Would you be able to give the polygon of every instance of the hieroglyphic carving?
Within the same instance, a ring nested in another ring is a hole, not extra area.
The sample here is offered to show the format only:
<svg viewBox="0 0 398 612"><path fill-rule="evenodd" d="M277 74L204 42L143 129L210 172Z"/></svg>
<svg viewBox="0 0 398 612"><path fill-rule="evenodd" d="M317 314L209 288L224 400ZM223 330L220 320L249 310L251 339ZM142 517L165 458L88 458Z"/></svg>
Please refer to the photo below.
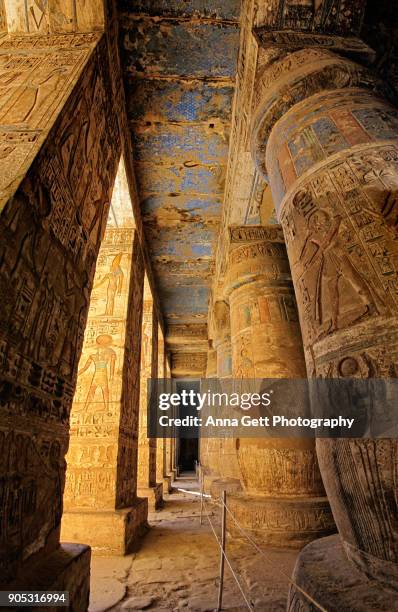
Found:
<svg viewBox="0 0 398 612"><path fill-rule="evenodd" d="M99 252L82 354L80 361L78 383L71 415L71 435L65 496L65 510L80 508L111 509L127 507L133 503L136 489L136 469L134 460L137 456L138 397L134 390L139 368L140 330L142 311L143 263L127 194L124 190L121 199L115 188L106 232ZM123 215L118 204L120 198L127 210Z"/></svg>
<svg viewBox="0 0 398 612"><path fill-rule="evenodd" d="M230 228L232 236L225 293L228 297L230 307L233 375L235 379L244 379L289 378L301 378L305 376L305 365L301 335L289 265L281 227L270 226ZM247 528L260 530L267 541L282 544L292 539L299 545L314 538L315 533L322 534L324 529L314 517L317 505L325 516L329 515L329 530L332 523L326 499L322 500L323 489L313 441L293 439L285 440L272 439L242 440L236 445L241 478L245 493L233 498L232 505L240 516L245 507L243 523ZM307 513L313 516L312 523L298 524L296 516ZM273 518L274 513L283 516L283 520ZM305 398L297 398L305 406ZM281 532L282 527L286 528L286 533ZM264 522L258 522L260 515Z"/></svg>
<svg viewBox="0 0 398 612"><path fill-rule="evenodd" d="M89 35L67 37L18 37L12 41L9 36L1 40L0 47L0 158L3 165L0 180L0 210L18 185L48 134L60 109L70 94L95 44L98 40L98 35Z"/></svg>
<svg viewBox="0 0 398 612"><path fill-rule="evenodd" d="M302 305L302 314L307 348L325 336L375 316L392 316L397 307L398 287L396 276L396 242L391 231L395 224L397 212L391 196L395 188L398 166L398 151L396 147L385 146L372 151L346 156L345 161L336 161L313 176L312 180L302 185L284 209L281 218L287 229L286 235L291 251L297 291ZM374 211L382 209L384 204L385 219Z"/></svg>
<svg viewBox="0 0 398 612"><path fill-rule="evenodd" d="M255 497L231 496L230 509L240 524L246 524L248 511L250 512L251 520L250 528L258 535L264 539L263 529L266 524L269 528L269 538L265 538L272 543L280 546L284 542L288 542L291 547L301 548L304 541L310 540L312 536L301 537L301 534L322 533L332 533L335 528L333 518L325 503L316 498L309 503L305 500L287 498L285 502L279 499L274 502L266 498Z"/></svg>
<svg viewBox="0 0 398 612"><path fill-rule="evenodd" d="M373 101L374 96L364 91L355 90L350 93L348 89L344 94L326 94L318 96L319 106L312 115L308 116L305 110L302 114L298 108L293 120L289 125L284 121L286 131L284 144L270 162L267 167L274 184L279 189L273 191L276 201L280 201L296 180L315 165L324 162L331 156L349 149L353 146L375 142L379 140L396 140L398 124L398 113L395 108L390 107L381 100ZM278 126L273 130L273 140L278 137ZM369 170L367 182L371 182L373 174ZM382 173L387 177L392 172L387 169ZM302 120L295 122L298 117ZM311 141L311 148L307 145Z"/></svg>
<svg viewBox="0 0 398 612"><path fill-rule="evenodd" d="M258 92L254 96L256 108L253 112L252 129L252 154L256 161L257 167L262 169L263 174L269 182L266 154L267 149L273 160L277 158L279 152L271 155L271 149L266 147L272 130L282 116L286 116L287 111L299 104L301 113L307 99L313 95L320 95L334 89L352 89L358 95L356 88L376 90L380 85L374 75L366 68L326 50L316 49L304 49L290 53L285 57L278 59L263 69L259 75ZM275 178L272 182L272 190L274 198L278 196L274 190L277 186ZM307 147L306 152L311 148Z"/></svg>
<svg viewBox="0 0 398 612"><path fill-rule="evenodd" d="M198 338L207 338L207 324L173 324L168 326L168 331L166 339L177 337Z"/></svg>
<svg viewBox="0 0 398 612"><path fill-rule="evenodd" d="M178 324L168 325L166 339L167 346L171 352L186 351L188 342L191 352L203 352L203 350L207 350L208 340L207 325L190 323L191 324Z"/></svg>
<svg viewBox="0 0 398 612"><path fill-rule="evenodd" d="M104 7L101 0L91 0L87 2L83 0L4 0L7 14L8 29L9 33L21 33L40 34L44 35L78 31L85 32L102 29L104 25Z"/></svg>
<svg viewBox="0 0 398 612"><path fill-rule="evenodd" d="M77 360L80 354L96 257L106 218L119 155L120 139L111 101L108 94L109 70L104 40L86 60L84 72L76 74L73 92L53 126L51 133L20 185L16 193L11 192L0 217L1 248L0 252L1 304L1 339L2 401L0 409L0 424L7 450L6 461L19 452L22 434L30 438L30 465L20 463L12 478L18 477L21 487L19 493L6 469L2 483L2 495L9 499L15 498L16 505L3 506L3 525L13 525L15 511L21 514L15 525L15 535L11 538L2 530L0 567L2 584L15 577L20 564L44 546L49 550L57 545L57 535L61 514L65 467L64 457L67 446L67 425L76 379ZM36 485L36 505L33 519L29 518L34 501L21 505L29 479L33 481L33 471ZM65 100L58 90L57 105ZM17 537L17 523L21 526ZM50 88L45 95L52 96ZM51 80L53 86L59 82Z"/></svg>
<svg viewBox="0 0 398 612"><path fill-rule="evenodd" d="M256 18L256 25L260 25L269 30L275 30L290 29L298 31L312 31L337 35L359 34L365 7L364 3L360 0L269 0L271 1L259 3Z"/></svg>
<svg viewBox="0 0 398 612"><path fill-rule="evenodd" d="M274 198L286 239L301 322L308 374L317 377L359 378L396 377L398 360L397 312L398 308L397 188L398 182L397 111L381 99L358 89L367 83L357 83L357 89L350 92L343 81L337 93L328 91L334 84L334 75L323 73L324 91L315 92L303 87L303 103L283 108L277 125L269 124L272 131L265 151ZM398 535L391 527L397 513L397 484L392 475L396 467L397 440L317 440L317 452L323 480L346 553L367 576L392 585L398 585ZM311 129L314 135L313 149L292 140L296 125L302 137L306 129ZM275 172L281 151L288 152L295 171L281 160L286 172ZM299 164L300 147L306 165L301 173ZM322 157L312 156L320 143L324 152ZM304 75L297 71L295 81L304 83Z"/></svg>
<svg viewBox="0 0 398 612"><path fill-rule="evenodd" d="M254 241L265 240L268 242L282 242L284 239L282 229L278 224L274 226L232 226L229 228L231 244Z"/></svg>
<svg viewBox="0 0 398 612"><path fill-rule="evenodd" d="M231 243L228 274L226 278L226 293L229 297L231 316L231 331L233 354L233 367L234 375L241 378L284 377L296 377L302 375L304 363L296 307L291 280L289 263L280 226L266 226L257 228L238 228L244 232L242 241ZM261 233L264 237L248 242L245 230L255 235ZM284 328L283 340L279 337Z"/></svg>
<svg viewBox="0 0 398 612"><path fill-rule="evenodd" d="M148 406L152 399L149 395L148 380L157 378L158 362L158 323L155 311L151 292L147 278L145 278L144 303L142 326L141 361L140 384L140 400L139 423L138 454L138 489L145 489L156 486L156 439L148 438L147 431L147 416Z"/></svg>
<svg viewBox="0 0 398 612"><path fill-rule="evenodd" d="M171 369L174 375L183 374L189 375L190 372L193 372L199 376L204 375L206 368L206 364L207 358L206 354L198 353L172 353Z"/></svg>
<svg viewBox="0 0 398 612"><path fill-rule="evenodd" d="M255 29L255 34L259 42L262 46L293 51L300 49L316 48L327 49L360 60L367 62L371 62L375 56L374 51L365 43L361 39L351 36L346 37L336 35L330 36L312 32L308 33L292 30L274 31L270 31L266 28L260 27Z"/></svg>
<svg viewBox="0 0 398 612"><path fill-rule="evenodd" d="M157 438L156 441L157 446L156 451L156 480L159 482L163 482L163 480L166 476L166 442L165 438ZM157 378L161 381L165 379L165 343L161 327L158 324L158 355L157 374ZM162 382L158 383L162 385Z"/></svg>
<svg viewBox="0 0 398 612"><path fill-rule="evenodd" d="M284 245L277 242L274 237L273 241L264 240L264 242L255 242L242 247L238 249L232 249L230 257L230 264L232 265L241 263L251 259L260 258L264 256L284 258L285 250ZM278 268L274 265L270 269L273 277L278 277ZM269 271L264 270L264 274L268 275ZM243 242L248 242L244 240Z"/></svg>

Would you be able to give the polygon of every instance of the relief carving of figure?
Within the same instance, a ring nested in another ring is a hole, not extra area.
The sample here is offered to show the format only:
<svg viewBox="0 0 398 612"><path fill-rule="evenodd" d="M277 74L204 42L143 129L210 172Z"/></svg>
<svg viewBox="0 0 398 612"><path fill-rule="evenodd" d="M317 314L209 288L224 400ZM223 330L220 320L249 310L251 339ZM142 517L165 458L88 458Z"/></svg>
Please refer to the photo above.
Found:
<svg viewBox="0 0 398 612"><path fill-rule="evenodd" d="M141 363L141 369L143 376L150 377L151 375L152 344L152 322L144 321L142 329L142 340Z"/></svg>
<svg viewBox="0 0 398 612"><path fill-rule="evenodd" d="M94 371L85 403L84 409L93 401L98 387L101 392L105 410L109 409L110 394L109 387L114 377L116 360L116 353L111 347L113 343L112 335L103 334L96 337L97 350L89 356L85 364L78 374L80 376L89 369L91 365L94 365Z"/></svg>
<svg viewBox="0 0 398 612"><path fill-rule="evenodd" d="M124 274L120 264L123 254L124 253L119 253L114 258L110 266L109 272L103 276L103 278L94 286L94 290L107 282L107 295L105 311L105 315L113 316L114 312L115 299L116 295L121 295L124 278Z"/></svg>
<svg viewBox="0 0 398 612"><path fill-rule="evenodd" d="M315 275L315 294L314 298L315 320L322 327L321 336L369 316L379 313L378 300L368 282L351 260L350 256L343 243L340 231L343 217L336 215L333 219L325 210L317 209L307 220L308 232L299 256L298 264L303 270L300 276L303 280ZM342 308L343 282L351 287L351 296L352 308Z"/></svg>
<svg viewBox="0 0 398 612"><path fill-rule="evenodd" d="M27 84L27 85L19 90L13 98L13 104L1 118L2 122L10 125L21 124L29 124L35 126L40 122L40 117L35 121L35 113L43 113L43 109L48 105L49 98L57 95L60 85L65 79L68 68L63 66L59 66L48 72L47 67L38 71Z"/></svg>

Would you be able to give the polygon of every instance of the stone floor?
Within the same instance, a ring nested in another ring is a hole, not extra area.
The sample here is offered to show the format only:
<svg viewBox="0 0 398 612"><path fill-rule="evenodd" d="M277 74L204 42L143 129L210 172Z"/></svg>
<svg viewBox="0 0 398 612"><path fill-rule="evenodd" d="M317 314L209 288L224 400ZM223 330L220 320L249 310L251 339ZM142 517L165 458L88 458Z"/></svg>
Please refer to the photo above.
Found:
<svg viewBox="0 0 398 612"><path fill-rule="evenodd" d="M217 607L219 564L219 548L205 514L202 527L199 520L200 502L197 482L192 475L186 475L175 481L173 493L165 496L165 507L160 511L150 514L149 520L151 527L138 553L124 557L94 557L92 561L92 575L90 612L131 610L212 611ZM298 553L286 550L267 550L269 564L244 540L227 537L227 555L241 583L243 591L255 610L277 612L285 610L288 587L288 582L278 570L283 571L290 576ZM226 566L223 602L223 610L236 611L247 610L247 606L228 568ZM220 532L220 508L207 502L208 511L218 536Z"/></svg>

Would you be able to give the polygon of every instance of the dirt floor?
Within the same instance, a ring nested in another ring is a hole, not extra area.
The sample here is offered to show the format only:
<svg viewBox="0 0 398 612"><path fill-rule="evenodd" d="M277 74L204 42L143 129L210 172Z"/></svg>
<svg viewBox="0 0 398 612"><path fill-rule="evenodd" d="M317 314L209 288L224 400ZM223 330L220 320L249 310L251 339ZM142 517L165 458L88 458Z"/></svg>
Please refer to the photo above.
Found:
<svg viewBox="0 0 398 612"><path fill-rule="evenodd" d="M180 478L173 483L174 491L165 497L164 509L149 515L150 530L143 540L139 552L125 557L93 557L90 612L132 610L211 611L217 608L220 550L205 512L200 526L200 500L197 480L190 474ZM298 552L287 550L265 549L269 563L246 540L227 535L227 555L243 591L253 610L259 611L276 612L285 610L289 582L279 571L291 574ZM222 610L241 611L249 609L230 570L226 564ZM220 536L221 509L207 498L205 506L218 537Z"/></svg>

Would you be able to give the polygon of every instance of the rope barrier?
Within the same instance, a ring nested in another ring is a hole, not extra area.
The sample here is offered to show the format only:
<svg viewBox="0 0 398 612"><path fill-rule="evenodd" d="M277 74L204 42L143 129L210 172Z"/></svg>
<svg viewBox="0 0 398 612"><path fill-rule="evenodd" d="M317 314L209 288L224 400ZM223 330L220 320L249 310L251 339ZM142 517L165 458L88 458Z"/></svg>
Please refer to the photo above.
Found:
<svg viewBox="0 0 398 612"><path fill-rule="evenodd" d="M251 611L253 609L247 599L236 576L228 559L227 558L210 520L209 515L206 509L205 497L212 499L212 501L218 505L223 505L235 524L246 539L265 560L269 564L275 569L293 586L303 595L321 612L328 612L328 610L319 603L307 592L301 587L284 571L273 564L268 558L264 552L246 530L242 527L226 504L222 499L218 500L213 499L211 495L207 495L203 493L203 482L202 467L199 461L198 465L199 469L199 476L201 488L199 495L201 496L201 506L205 511L207 517L211 528L223 555L237 583L246 603Z"/></svg>
<svg viewBox="0 0 398 612"><path fill-rule="evenodd" d="M322 612L329 612L320 604L308 593L301 587L291 579L289 575L287 574L281 569L275 566L268 558L262 549L258 545L255 541L239 523L236 519L231 511L221 498L220 501L222 505L223 505L230 516L241 532L246 538L253 546L260 555L275 569L283 576L299 591L318 609Z"/></svg>
<svg viewBox="0 0 398 612"><path fill-rule="evenodd" d="M204 501L203 508L211 528L214 536L219 546L223 556L235 580L245 602L247 606L248 610L253 612L253 608L251 604L248 600L245 594L236 574L225 552L222 548L221 542L220 542L216 532L210 519L209 513L207 511L207 505Z"/></svg>

